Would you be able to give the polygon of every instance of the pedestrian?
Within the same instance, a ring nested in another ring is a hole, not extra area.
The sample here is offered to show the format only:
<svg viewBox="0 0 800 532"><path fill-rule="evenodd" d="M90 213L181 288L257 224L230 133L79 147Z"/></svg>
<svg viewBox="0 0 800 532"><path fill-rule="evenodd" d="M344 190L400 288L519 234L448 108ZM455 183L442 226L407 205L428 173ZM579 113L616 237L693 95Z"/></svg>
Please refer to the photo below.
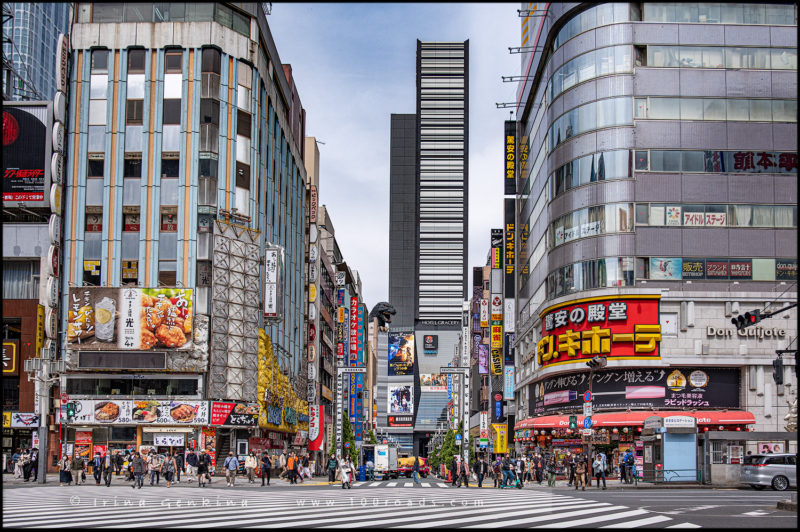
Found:
<svg viewBox="0 0 800 532"><path fill-rule="evenodd" d="M420 466L419 457L415 455L414 460L412 467L412 479L415 484L421 485L419 478L419 472Z"/></svg>
<svg viewBox="0 0 800 532"><path fill-rule="evenodd" d="M144 460L139 452L136 452L133 459L132 466L132 470L135 476L135 482L131 485L132 489L136 488L141 489L143 484L145 471L147 466L146 460Z"/></svg>
<svg viewBox="0 0 800 532"><path fill-rule="evenodd" d="M375 465L374 467L374 462L370 459L368 459L365 465L366 465L368 477L369 480L373 481L375 480L374 471Z"/></svg>
<svg viewBox="0 0 800 532"><path fill-rule="evenodd" d="M266 450L262 452L261 463L261 472L262 488L265 484L264 481L266 477L266 485L269 486L270 484L270 476L272 465L270 458Z"/></svg>
<svg viewBox="0 0 800 532"><path fill-rule="evenodd" d="M116 461L114 456L110 453L107 452L103 460L103 477L106 487L110 487L112 474L114 469L114 465Z"/></svg>
<svg viewBox="0 0 800 532"><path fill-rule="evenodd" d="M101 476L103 468L103 460L98 451L96 454L92 462L92 467L93 475L96 481L96 485L99 486L101 481Z"/></svg>
<svg viewBox="0 0 800 532"><path fill-rule="evenodd" d="M451 476L451 482L454 487L459 487L460 485L459 479L460 473L459 455L454 455L451 462L450 472Z"/></svg>
<svg viewBox="0 0 800 532"><path fill-rule="evenodd" d="M493 465L493 472L494 488L500 488L502 480L502 463L499 455Z"/></svg>
<svg viewBox="0 0 800 532"><path fill-rule="evenodd" d="M76 486L81 485L85 479L85 463L82 457L78 456L72 460L71 468L74 479Z"/></svg>
<svg viewBox="0 0 800 532"><path fill-rule="evenodd" d="M238 458L234 456L233 452L231 451L224 461L223 466L226 472L227 487L233 487L235 483L235 479L236 473L239 467Z"/></svg>
<svg viewBox="0 0 800 532"><path fill-rule="evenodd" d="M38 477L39 449L34 447L31 451L31 471L33 475L33 482L36 482Z"/></svg>
<svg viewBox="0 0 800 532"><path fill-rule="evenodd" d="M121 450L117 450L114 455L114 467L116 476L120 475L124 462L123 454Z"/></svg>
<svg viewBox="0 0 800 532"><path fill-rule="evenodd" d="M556 487L556 472L557 466L555 456L551 456L547 462L546 469L547 467L548 481L548 487Z"/></svg>
<svg viewBox="0 0 800 532"><path fill-rule="evenodd" d="M502 489L509 485L510 480L511 468L511 461L507 455L503 457L501 464L502 477L501 488Z"/></svg>
<svg viewBox="0 0 800 532"><path fill-rule="evenodd" d="M487 465L482 455L473 465L473 471L477 477L478 487L482 488L483 479L487 472Z"/></svg>
<svg viewBox="0 0 800 532"><path fill-rule="evenodd" d="M542 455L537 452L534 458L535 462L536 480L538 485L541 485L544 477L544 461Z"/></svg>
<svg viewBox="0 0 800 532"><path fill-rule="evenodd" d="M572 486L575 480L575 473L576 459L575 454L569 453L567 456L567 464L569 468L569 479L568 486Z"/></svg>
<svg viewBox="0 0 800 532"><path fill-rule="evenodd" d="M575 467L575 489L578 490L580 486L584 492L585 488L586 460L580 457L576 460Z"/></svg>
<svg viewBox="0 0 800 532"><path fill-rule="evenodd" d="M149 468L150 474L150 484L152 487L155 479L155 483L157 486L159 482L164 460L160 453L152 452L148 454L148 459L147 463Z"/></svg>
<svg viewBox="0 0 800 532"><path fill-rule="evenodd" d="M167 483L167 488L169 488L174 477L177 469L177 464L175 458L169 451L166 455L166 458L163 465L163 471L165 479Z"/></svg>
<svg viewBox="0 0 800 532"><path fill-rule="evenodd" d="M208 479L209 469L211 462L210 457L205 449L203 449L199 458L198 459L197 473L198 483L200 487L205 487L206 482L210 483L210 479Z"/></svg>
<svg viewBox="0 0 800 532"><path fill-rule="evenodd" d="M65 454L61 458L58 463L59 471L59 486L63 487L66 482L70 486L72 481L71 476L71 462L69 456Z"/></svg>
<svg viewBox="0 0 800 532"><path fill-rule="evenodd" d="M19 461L21 468L23 474L24 482L28 482L30 478L31 471L30 460L30 449L24 449L18 461Z"/></svg>
<svg viewBox="0 0 800 532"><path fill-rule="evenodd" d="M288 458L285 448L279 458L279 466L281 469L281 473L279 474L279 478L285 478L287 474L287 468Z"/></svg>
<svg viewBox="0 0 800 532"><path fill-rule="evenodd" d="M174 455L173 457L175 461L175 483L179 485L181 473L184 471L184 464L185 460L182 452L178 451Z"/></svg>
<svg viewBox="0 0 800 532"><path fill-rule="evenodd" d="M248 483L254 483L255 475L255 471L258 466L258 460L253 450L251 450L249 454L246 456L244 465L248 479Z"/></svg>
<svg viewBox="0 0 800 532"><path fill-rule="evenodd" d="M22 463L20 459L22 455L21 449L17 448L11 458L14 466L14 477L15 479L23 477Z"/></svg>
<svg viewBox="0 0 800 532"><path fill-rule="evenodd" d="M192 482L195 480L192 478L196 473L197 475L198 458L196 454L192 449L187 452L185 463L186 461L186 470L187 482Z"/></svg>
<svg viewBox="0 0 800 532"><path fill-rule="evenodd" d="M604 453L598 452L595 456L595 458L592 465L597 482L597 488L600 488L600 480L602 477L603 485L603 490L607 489L606 486L606 474L605 472L607 465L606 457Z"/></svg>
<svg viewBox="0 0 800 532"><path fill-rule="evenodd" d="M516 461L516 469L520 484L524 486L525 468L525 463L523 457L519 456Z"/></svg>
<svg viewBox="0 0 800 532"><path fill-rule="evenodd" d="M329 483L335 482L336 478L336 472L338 465L337 461L334 455L330 455L327 465L328 473L328 479Z"/></svg>
<svg viewBox="0 0 800 532"><path fill-rule="evenodd" d="M348 455L340 461L339 466L341 477L342 489L351 489L351 485L350 474L352 467L349 455Z"/></svg>
<svg viewBox="0 0 800 532"><path fill-rule="evenodd" d="M466 458L460 461L460 467L459 471L461 479L463 482L466 488L469 488L469 469Z"/></svg>
<svg viewBox="0 0 800 532"><path fill-rule="evenodd" d="M301 482L303 477L313 479L310 469L310 463L309 456L306 452L303 457L302 464L302 469Z"/></svg>

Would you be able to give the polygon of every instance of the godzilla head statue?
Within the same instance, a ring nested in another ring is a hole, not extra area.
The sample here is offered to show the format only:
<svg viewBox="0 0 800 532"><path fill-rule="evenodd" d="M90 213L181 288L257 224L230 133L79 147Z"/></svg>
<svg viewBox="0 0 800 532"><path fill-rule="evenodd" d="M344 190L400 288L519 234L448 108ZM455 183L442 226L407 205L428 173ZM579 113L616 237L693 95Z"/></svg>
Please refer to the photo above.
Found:
<svg viewBox="0 0 800 532"><path fill-rule="evenodd" d="M371 322L373 318L377 318L380 327L386 327L387 323L391 323L392 316L396 314L396 310L389 302L378 302L373 308L368 317Z"/></svg>

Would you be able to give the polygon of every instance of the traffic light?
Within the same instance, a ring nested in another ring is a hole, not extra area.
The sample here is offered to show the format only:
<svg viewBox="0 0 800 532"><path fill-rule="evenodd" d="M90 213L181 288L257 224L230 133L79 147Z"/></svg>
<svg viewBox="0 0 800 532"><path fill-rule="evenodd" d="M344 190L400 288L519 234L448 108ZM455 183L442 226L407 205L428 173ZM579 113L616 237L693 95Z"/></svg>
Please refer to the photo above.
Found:
<svg viewBox="0 0 800 532"><path fill-rule="evenodd" d="M773 377L776 385L783 385L783 364L782 359L780 356L772 362L773 368Z"/></svg>
<svg viewBox="0 0 800 532"><path fill-rule="evenodd" d="M585 364L589 367L594 369L599 368L605 367L607 363L607 358L599 356L595 356Z"/></svg>
<svg viewBox="0 0 800 532"><path fill-rule="evenodd" d="M745 329L745 328L756 324L760 322L763 318L760 310L757 309L752 311L744 313L744 315L740 315L737 317L731 319L731 323L740 331Z"/></svg>
<svg viewBox="0 0 800 532"><path fill-rule="evenodd" d="M76 407L75 403L71 402L68 402L66 406L66 414L68 419L71 419L75 417L75 413Z"/></svg>
<svg viewBox="0 0 800 532"><path fill-rule="evenodd" d="M577 416L575 415L570 415L569 420L569 428L572 429L577 429Z"/></svg>

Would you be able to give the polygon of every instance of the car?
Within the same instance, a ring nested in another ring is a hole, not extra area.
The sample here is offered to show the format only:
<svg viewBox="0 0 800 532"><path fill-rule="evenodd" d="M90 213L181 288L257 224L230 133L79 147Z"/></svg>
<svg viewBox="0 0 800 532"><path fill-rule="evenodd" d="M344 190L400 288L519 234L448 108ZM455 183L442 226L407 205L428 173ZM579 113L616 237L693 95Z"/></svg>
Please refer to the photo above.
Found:
<svg viewBox="0 0 800 532"><path fill-rule="evenodd" d="M775 491L783 491L791 487L797 487L796 478L796 454L782 453L784 454L762 454L745 456L741 469L741 482L749 485L758 491L770 485Z"/></svg>

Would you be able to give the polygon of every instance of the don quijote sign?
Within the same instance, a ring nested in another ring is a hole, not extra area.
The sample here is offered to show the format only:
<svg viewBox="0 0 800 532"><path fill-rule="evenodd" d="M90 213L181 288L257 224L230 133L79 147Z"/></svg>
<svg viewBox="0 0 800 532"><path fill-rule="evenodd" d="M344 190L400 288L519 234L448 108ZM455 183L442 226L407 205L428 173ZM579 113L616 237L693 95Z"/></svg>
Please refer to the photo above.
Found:
<svg viewBox="0 0 800 532"><path fill-rule="evenodd" d="M732 338L735 336L742 339L749 338L747 339L768 340L782 338L786 338L786 330L777 328L769 328L757 327L747 328L743 330L737 330L733 328L722 328L710 326L706 328L706 336L716 338Z"/></svg>

